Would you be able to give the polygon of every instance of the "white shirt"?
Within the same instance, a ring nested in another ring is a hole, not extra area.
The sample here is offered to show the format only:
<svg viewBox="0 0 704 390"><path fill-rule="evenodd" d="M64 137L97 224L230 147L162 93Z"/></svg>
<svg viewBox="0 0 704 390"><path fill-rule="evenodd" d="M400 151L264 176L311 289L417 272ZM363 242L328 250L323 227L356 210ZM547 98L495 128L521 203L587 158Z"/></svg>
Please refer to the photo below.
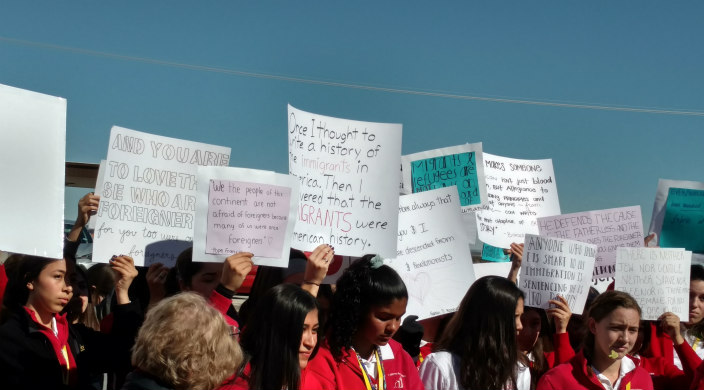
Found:
<svg viewBox="0 0 704 390"><path fill-rule="evenodd" d="M368 376L376 380L378 376L376 362L376 354L372 353L372 354L369 360L361 357L359 358ZM381 360L390 360L394 359L394 355L392 350L389 344L387 344L379 347L379 353Z"/></svg>
<svg viewBox="0 0 704 390"><path fill-rule="evenodd" d="M704 340L699 340L693 335L689 329L685 329L682 335L685 340L693 349L698 356L702 359L704 359ZM682 363L673 343L673 364L683 371Z"/></svg>
<svg viewBox="0 0 704 390"><path fill-rule="evenodd" d="M607 377L592 366L592 368L598 379L601 383L605 390L614 390L619 388L622 378L628 373L636 369L635 361L634 363L629 357L626 356L622 358L618 378L613 385Z"/></svg>
<svg viewBox="0 0 704 390"><path fill-rule="evenodd" d="M419 369L420 376L425 388L429 390L467 390L461 387L459 380L460 364L460 357L446 351L440 351L429 354L424 360ZM531 380L530 370L525 366L519 363L517 369L517 390L530 390ZM503 389L511 389L508 383Z"/></svg>

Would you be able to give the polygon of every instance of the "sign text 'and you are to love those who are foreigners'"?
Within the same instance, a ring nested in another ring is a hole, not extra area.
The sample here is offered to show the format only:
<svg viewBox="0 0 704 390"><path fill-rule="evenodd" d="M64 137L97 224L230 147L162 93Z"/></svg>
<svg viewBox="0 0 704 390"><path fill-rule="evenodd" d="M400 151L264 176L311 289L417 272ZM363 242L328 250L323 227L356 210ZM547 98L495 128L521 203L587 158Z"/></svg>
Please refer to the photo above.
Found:
<svg viewBox="0 0 704 390"><path fill-rule="evenodd" d="M292 247L306 251L312 250L319 244L326 243L334 246L338 255L358 256L368 253L377 253L384 257L393 257L395 253L398 217L398 186L400 179L399 164L401 156L402 125L364 122L323 116L302 111L290 106L288 107L289 172L300 180L300 198L297 221L292 240Z"/></svg>
<svg viewBox="0 0 704 390"><path fill-rule="evenodd" d="M197 187L196 175L198 166L225 166L229 164L230 148L154 135L114 126L111 131L103 181L100 192L101 200L95 223L94 261L107 262L114 254L124 254L133 257L136 265L147 265L153 261L172 263L179 251L190 245L193 235Z"/></svg>

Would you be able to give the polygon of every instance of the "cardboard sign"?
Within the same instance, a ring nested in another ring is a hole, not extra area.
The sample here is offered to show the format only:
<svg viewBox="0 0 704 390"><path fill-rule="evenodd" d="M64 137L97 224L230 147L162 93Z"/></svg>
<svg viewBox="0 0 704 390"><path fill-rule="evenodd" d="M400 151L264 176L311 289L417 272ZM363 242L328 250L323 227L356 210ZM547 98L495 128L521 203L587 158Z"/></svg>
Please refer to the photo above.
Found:
<svg viewBox="0 0 704 390"><path fill-rule="evenodd" d="M629 293L635 298L641 307L643 320L657 320L659 316L666 312L673 312L684 322L688 321L689 305L689 289L691 252L680 249L650 248L618 248L615 279L615 289Z"/></svg>
<svg viewBox="0 0 704 390"><path fill-rule="evenodd" d="M253 261L258 265L288 267L290 248L290 241L295 222L299 191L299 182L295 177L266 171L237 168L217 167L198 167L198 193L196 211L194 251L194 261L220 262L230 255L240 252L250 252L254 254Z"/></svg>
<svg viewBox="0 0 704 390"><path fill-rule="evenodd" d="M484 180L482 147L482 143L475 143L421 152L410 155L402 156L402 171L404 189L409 188L411 193L416 193L434 189L453 186L457 187L462 208L465 212L475 210L486 202L486 189Z"/></svg>
<svg viewBox="0 0 704 390"><path fill-rule="evenodd" d="M2 186L0 193L0 215L2 219L0 226L0 249L10 252L53 258L63 258L63 236L66 133L66 99L6 86L0 84L0 144L2 148L0 155L0 182Z"/></svg>
<svg viewBox="0 0 704 390"><path fill-rule="evenodd" d="M668 248L684 248L693 252L700 253L704 253L704 190L698 190L675 188L670 188L667 199L665 215L660 236L660 246Z"/></svg>
<svg viewBox="0 0 704 390"><path fill-rule="evenodd" d="M93 262L106 262L115 254L124 254L133 257L136 265L146 265L149 259L171 259L192 242L196 201L196 174L198 166L225 166L229 164L230 148L159 136L113 126L111 133L99 208L96 218ZM165 240L170 245L154 245Z"/></svg>
<svg viewBox="0 0 704 390"><path fill-rule="evenodd" d="M538 217L549 216L561 214L552 160L518 160L484 153L484 170L488 196L488 203L487 208L476 212L476 220L479 239L483 242L496 247L509 248L512 242L521 243L526 233L535 234L539 232L537 221Z"/></svg>
<svg viewBox="0 0 704 390"><path fill-rule="evenodd" d="M577 241L525 234L525 238L523 259L519 279L519 286L525 294L525 305L545 309L549 308L549 301L559 295L566 299L572 313L582 313L588 294L597 250L597 246Z"/></svg>
<svg viewBox="0 0 704 390"><path fill-rule="evenodd" d="M673 187L675 188L688 189L704 190L704 182L659 179L653 209L649 233L655 233L660 236L663 223L665 216L665 210L666 202L668 197L669 189Z"/></svg>
<svg viewBox="0 0 704 390"><path fill-rule="evenodd" d="M597 256L593 279L613 277L615 271L616 257L616 251L618 247L642 247L644 238L640 206L591 211L538 218L538 222L540 235L575 240L597 245Z"/></svg>
<svg viewBox="0 0 704 390"><path fill-rule="evenodd" d="M496 262L510 262L511 260L509 254L505 254L503 248L497 248L483 243L482 250L482 259L487 261Z"/></svg>
<svg viewBox="0 0 704 390"><path fill-rule="evenodd" d="M456 311L464 295L475 279L469 246L469 236L461 216L460 202L457 190L454 186L403 196L399 200L398 245L396 259L391 259L386 263L398 272L407 286L409 297L406 313L416 315L421 319L428 318Z"/></svg>
<svg viewBox="0 0 704 390"><path fill-rule="evenodd" d="M292 247L305 251L311 251L321 243L333 245L339 255L360 256L367 253L377 253L386 258L394 256L397 230L398 190L400 172L394 168L400 164L402 125L396 124L373 123L328 117L302 111L288 105L289 172L298 178L300 185L300 200L297 221L292 241Z"/></svg>

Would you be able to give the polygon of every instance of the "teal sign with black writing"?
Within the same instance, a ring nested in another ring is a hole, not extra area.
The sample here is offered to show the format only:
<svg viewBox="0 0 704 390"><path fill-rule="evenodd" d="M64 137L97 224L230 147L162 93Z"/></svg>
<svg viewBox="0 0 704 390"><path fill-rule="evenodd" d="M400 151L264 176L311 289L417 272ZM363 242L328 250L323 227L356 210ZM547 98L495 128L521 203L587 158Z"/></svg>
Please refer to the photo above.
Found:
<svg viewBox="0 0 704 390"><path fill-rule="evenodd" d="M442 156L419 160L411 162L412 193L417 193L440 188L456 185L458 189L461 206L469 206L481 203L477 173L476 159L475 152L462 153Z"/></svg>
<svg viewBox="0 0 704 390"><path fill-rule="evenodd" d="M504 254L504 250L502 248L498 248L487 244L483 244L482 253L482 259L493 262L507 262L511 261L510 259L510 255Z"/></svg>
<svg viewBox="0 0 704 390"><path fill-rule="evenodd" d="M668 194L666 205L666 209L659 242L660 246L664 248L684 248L696 253L704 253L704 190L685 189L677 188L670 188Z"/></svg>

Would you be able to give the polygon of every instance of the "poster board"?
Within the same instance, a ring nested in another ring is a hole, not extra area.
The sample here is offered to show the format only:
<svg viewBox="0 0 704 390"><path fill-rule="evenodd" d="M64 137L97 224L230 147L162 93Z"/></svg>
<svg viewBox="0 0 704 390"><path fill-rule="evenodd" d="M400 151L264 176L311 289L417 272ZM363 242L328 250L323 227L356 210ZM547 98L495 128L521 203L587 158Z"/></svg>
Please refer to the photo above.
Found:
<svg viewBox="0 0 704 390"><path fill-rule="evenodd" d="M249 252L254 254L253 262L258 265L281 267L288 268L290 249L290 242L297 215L299 191L299 182L295 177L262 170L224 167L199 167L197 176L198 190L196 207L194 249L193 261L221 262L229 256L239 252Z"/></svg>
<svg viewBox="0 0 704 390"><path fill-rule="evenodd" d="M538 234L537 218L561 214L552 160L548 159L540 160L525 160L515 159L484 153L484 171L487 190L488 203L486 208L476 212L478 238L483 242L499 248L509 248L512 242L519 243L523 241L525 233Z"/></svg>
<svg viewBox="0 0 704 390"><path fill-rule="evenodd" d="M684 189L671 187L668 192L668 196L665 209L665 215L662 226L659 243L661 247L670 248L684 248L693 252L700 254L704 253L704 190Z"/></svg>
<svg viewBox="0 0 704 390"><path fill-rule="evenodd" d="M506 254L502 248L497 248L483 243L482 250L482 255L481 253L482 260L493 262L511 262L510 254Z"/></svg>
<svg viewBox="0 0 704 390"><path fill-rule="evenodd" d="M2 187L0 194L0 213L2 220L0 227L0 250L17 253L53 258L63 258L65 161L66 139L66 111L67 103L65 99L0 84L0 144L2 148L0 155L0 180Z"/></svg>
<svg viewBox="0 0 704 390"><path fill-rule="evenodd" d="M597 245L597 255L593 279L614 277L616 258L616 251L618 247L642 247L644 234L640 206L625 207L591 211L538 218L539 235L575 240Z"/></svg>
<svg viewBox="0 0 704 390"><path fill-rule="evenodd" d="M459 195L456 188L452 186L430 190L400 197L399 203L398 240L396 257L387 261L387 264L396 270L405 282L409 296L406 312L424 319L456 311L464 295L475 279L469 244L469 235L462 220Z"/></svg>
<svg viewBox="0 0 704 390"><path fill-rule="evenodd" d="M334 246L337 255L360 256L367 253L376 253L387 258L395 255L398 217L398 184L401 180L399 170L390 168L400 165L402 128L400 124L375 123L329 117L303 111L288 105L289 172L300 180L300 198L297 222L292 240L292 247L305 251L311 251L323 242Z"/></svg>
<svg viewBox="0 0 704 390"><path fill-rule="evenodd" d="M524 245L523 259L519 277L519 286L525 295L525 305L546 309L550 308L549 301L559 295L565 297L572 313L582 313L589 291L597 249L596 245L589 244L578 241L526 234Z"/></svg>
<svg viewBox="0 0 704 390"><path fill-rule="evenodd" d="M403 186L405 193L416 193L439 188L454 186L458 189L461 205L463 212L469 212L477 209L486 203L486 189L483 164L482 143L478 143L461 145L416 153L402 156L402 168Z"/></svg>
<svg viewBox="0 0 704 390"><path fill-rule="evenodd" d="M664 248L627 248L623 247L617 249L617 258L615 280L615 289L629 293L635 298L641 308L643 320L657 320L659 316L668 311L673 312L683 321L688 321L689 305L689 289L691 252L680 249Z"/></svg>
<svg viewBox="0 0 704 390"><path fill-rule="evenodd" d="M147 265L154 261L171 262L182 250L191 245L193 238L196 197L196 175L198 166L225 166L229 164L230 148L160 136L114 126L111 131L100 203L95 223L93 262L106 262L115 254L124 254L133 257L136 266Z"/></svg>
<svg viewBox="0 0 704 390"><path fill-rule="evenodd" d="M659 179L653 209L650 226L648 232L651 233L656 233L660 237L663 222L665 215L665 208L668 195L669 189L673 187L675 188L688 189L704 190L704 182L703 182L663 179Z"/></svg>

